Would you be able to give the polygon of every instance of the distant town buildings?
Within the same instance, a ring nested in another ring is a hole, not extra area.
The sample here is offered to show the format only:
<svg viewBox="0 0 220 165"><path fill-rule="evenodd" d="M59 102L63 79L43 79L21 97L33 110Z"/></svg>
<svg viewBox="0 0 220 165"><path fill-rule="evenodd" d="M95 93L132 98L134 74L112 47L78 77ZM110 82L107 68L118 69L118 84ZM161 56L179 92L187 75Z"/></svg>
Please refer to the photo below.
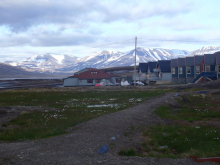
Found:
<svg viewBox="0 0 220 165"><path fill-rule="evenodd" d="M75 75L68 77L64 79L64 85L65 87L76 86L93 86L102 82L108 85L108 84L112 84L121 83L122 77L117 75L106 72L105 71L94 68L86 68L84 69L79 71L73 74Z"/></svg>
<svg viewBox="0 0 220 165"><path fill-rule="evenodd" d="M171 64L172 82L175 83L195 83L209 81L219 79L220 75L220 52L217 52L213 54L196 55L189 57L175 59L171 59Z"/></svg>
<svg viewBox="0 0 220 165"><path fill-rule="evenodd" d="M171 60L160 60L156 62L140 63L139 66L138 73L139 73L135 80L138 80L145 81L149 83L156 83L158 81L171 81L171 68L170 66Z"/></svg>
<svg viewBox="0 0 220 165"><path fill-rule="evenodd" d="M220 52L215 52L217 53L211 54L197 55L184 57L168 60L161 60L153 62L143 63L139 63L139 67L137 67L137 72L136 77L132 75L132 79L128 81L143 81L149 83L155 83L161 81L165 81L175 83L196 83L215 80L219 79L220 75ZM114 85L120 83L122 81L127 80L126 78L112 73L111 69L106 69L86 68L77 72L72 76L68 77L64 79L64 86L91 86L101 82L108 84ZM118 70L122 70L131 69L131 65L130 67L117 67L112 69Z"/></svg>

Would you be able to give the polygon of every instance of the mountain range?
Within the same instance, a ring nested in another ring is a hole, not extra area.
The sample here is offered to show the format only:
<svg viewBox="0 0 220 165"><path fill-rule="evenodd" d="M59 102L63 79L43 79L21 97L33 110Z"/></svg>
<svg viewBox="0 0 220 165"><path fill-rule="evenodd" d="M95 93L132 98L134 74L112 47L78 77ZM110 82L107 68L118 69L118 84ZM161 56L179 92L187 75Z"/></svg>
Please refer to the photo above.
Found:
<svg viewBox="0 0 220 165"><path fill-rule="evenodd" d="M106 50L102 51L93 53L88 56L81 58L76 57L67 55L57 54L51 54L49 53L41 55L35 55L31 57L18 62L12 61L6 61L5 63L10 65L19 67L24 69L28 71L44 73L54 73L59 74L68 73L72 73L87 67L98 68L102 68L120 66L130 66L134 65L135 50L127 51L129 52L109 51ZM173 49L174 50L158 48L153 49L145 48L147 49L141 48L137 48L136 61L137 65L140 62L144 62L162 60L168 60L172 58L176 58L181 56L185 56L190 54L190 52L185 50L181 50Z"/></svg>
<svg viewBox="0 0 220 165"><path fill-rule="evenodd" d="M36 77L51 77L52 75L41 73L37 73L29 72L23 69L18 67L12 66L2 63L0 63L0 78L21 78Z"/></svg>
<svg viewBox="0 0 220 165"><path fill-rule="evenodd" d="M77 71L87 67L94 68L104 68L108 67L127 66L133 66L135 62L135 49L127 52L111 51L104 50L102 51L93 53L85 57L79 58L74 56L59 54L53 54L49 53L41 55L35 55L33 56L18 62L12 61L7 61L4 63L14 66L33 72L61 74L69 74ZM204 47L198 50L191 52L185 50L171 49L155 48L151 49L147 48L142 48L138 47L136 54L136 60L137 66L141 62L145 62L161 60L169 60L175 58L188 56L197 54L200 55L207 53L212 53L218 51L220 51L220 47L207 46L209 47Z"/></svg>

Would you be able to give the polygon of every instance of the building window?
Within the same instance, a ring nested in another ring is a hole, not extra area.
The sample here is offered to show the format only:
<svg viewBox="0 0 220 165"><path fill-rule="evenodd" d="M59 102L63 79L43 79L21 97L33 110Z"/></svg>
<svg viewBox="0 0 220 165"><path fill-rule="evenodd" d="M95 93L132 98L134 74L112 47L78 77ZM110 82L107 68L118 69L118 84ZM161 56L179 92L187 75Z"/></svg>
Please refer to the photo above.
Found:
<svg viewBox="0 0 220 165"><path fill-rule="evenodd" d="M187 67L187 74L191 74L191 67Z"/></svg>
<svg viewBox="0 0 220 165"><path fill-rule="evenodd" d="M121 82L121 78L116 78L116 83L120 83Z"/></svg>
<svg viewBox="0 0 220 165"><path fill-rule="evenodd" d="M175 74L175 68L172 68L172 74Z"/></svg>
<svg viewBox="0 0 220 165"><path fill-rule="evenodd" d="M88 79L87 82L88 83L93 83L93 80L92 79Z"/></svg>
<svg viewBox="0 0 220 165"><path fill-rule="evenodd" d="M82 83L82 80L79 80L80 83Z"/></svg>
<svg viewBox="0 0 220 165"><path fill-rule="evenodd" d="M91 74L97 74L97 72L91 72Z"/></svg>
<svg viewBox="0 0 220 165"><path fill-rule="evenodd" d="M218 65L218 71L220 74L220 65Z"/></svg>
<svg viewBox="0 0 220 165"><path fill-rule="evenodd" d="M210 65L206 65L206 71L209 72L210 70Z"/></svg>
<svg viewBox="0 0 220 165"><path fill-rule="evenodd" d="M179 67L179 74L183 74L183 68L181 67Z"/></svg>
<svg viewBox="0 0 220 165"><path fill-rule="evenodd" d="M196 74L200 74L200 66L196 66Z"/></svg>
<svg viewBox="0 0 220 165"><path fill-rule="evenodd" d="M96 79L95 81L96 83L100 83L101 81L101 79Z"/></svg>

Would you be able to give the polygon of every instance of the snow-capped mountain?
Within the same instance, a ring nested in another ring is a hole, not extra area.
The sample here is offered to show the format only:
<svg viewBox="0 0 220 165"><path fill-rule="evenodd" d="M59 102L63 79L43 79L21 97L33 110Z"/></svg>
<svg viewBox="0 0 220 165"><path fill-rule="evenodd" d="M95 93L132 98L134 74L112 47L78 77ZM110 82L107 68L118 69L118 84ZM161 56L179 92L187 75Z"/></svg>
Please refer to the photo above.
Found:
<svg viewBox="0 0 220 165"><path fill-rule="evenodd" d="M64 67L65 67L78 61L78 58L73 56L57 54L52 54L46 53L48 54L40 55L35 55L31 57L18 62L6 61L5 63L13 66L17 66L24 69L29 71L46 72L53 72L57 69Z"/></svg>
<svg viewBox="0 0 220 165"><path fill-rule="evenodd" d="M135 57L135 49L128 52L110 51L105 50L99 52L93 53L88 56L81 58L81 59L73 56L58 54L53 54L49 53L41 55L35 55L29 58L23 60L19 62L15 62L9 61L4 63L22 68L28 71L32 71L44 73L61 73L74 72L82 69L88 67L97 68L101 68L121 66L130 66L134 65ZM136 60L137 66L139 62L144 62L162 60L170 60L170 59L189 55L191 53L184 50L156 48L152 49L146 48L137 48Z"/></svg>
<svg viewBox="0 0 220 165"><path fill-rule="evenodd" d="M121 58L124 54L125 53L120 52L116 51L118 52L103 50L105 51L96 52L98 53L93 53L90 55L80 59L77 63L70 65L61 69L58 69L58 71L77 71L87 67L94 68L92 67L98 68L102 68L106 66L108 67L109 65L108 61L115 61Z"/></svg>
<svg viewBox="0 0 220 165"><path fill-rule="evenodd" d="M94 53L81 59L76 63L68 66L61 69L58 69L58 71L77 71L87 67L96 68L116 67L117 66L130 66L134 65L135 57L135 50L132 50L126 53L109 51L103 51L96 53ZM137 48L136 61L137 65L140 62L144 62L162 60L170 60L171 58L175 58L189 55L191 53L190 52L183 50L171 49L173 50L157 48L153 49L145 48L147 49L141 48Z"/></svg>
<svg viewBox="0 0 220 165"><path fill-rule="evenodd" d="M214 53L218 51L220 51L220 46L206 46L202 47L202 48L192 52L190 55L199 55L210 54Z"/></svg>

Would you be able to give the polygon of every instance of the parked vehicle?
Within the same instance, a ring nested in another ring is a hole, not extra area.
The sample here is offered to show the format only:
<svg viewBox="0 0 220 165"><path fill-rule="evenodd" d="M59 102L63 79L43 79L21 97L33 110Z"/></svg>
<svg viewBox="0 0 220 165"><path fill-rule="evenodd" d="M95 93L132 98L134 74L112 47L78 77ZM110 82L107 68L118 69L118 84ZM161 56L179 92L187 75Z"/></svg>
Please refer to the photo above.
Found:
<svg viewBox="0 0 220 165"><path fill-rule="evenodd" d="M121 86L121 83L115 83L114 86Z"/></svg>
<svg viewBox="0 0 220 165"><path fill-rule="evenodd" d="M148 85L146 82L142 81L141 81L144 85Z"/></svg>
<svg viewBox="0 0 220 165"><path fill-rule="evenodd" d="M128 86L131 85L127 82L129 81L123 81L125 82L121 82L121 86Z"/></svg>
<svg viewBox="0 0 220 165"><path fill-rule="evenodd" d="M147 86L147 83L139 82L140 81L136 82L137 87L138 85L141 86L145 85L146 84ZM129 82L130 85L134 85L134 82Z"/></svg>
<svg viewBox="0 0 220 165"><path fill-rule="evenodd" d="M129 82L130 85L134 85L134 82Z"/></svg>
<svg viewBox="0 0 220 165"><path fill-rule="evenodd" d="M136 81L137 85L144 86L144 83L138 81L137 83Z"/></svg>

